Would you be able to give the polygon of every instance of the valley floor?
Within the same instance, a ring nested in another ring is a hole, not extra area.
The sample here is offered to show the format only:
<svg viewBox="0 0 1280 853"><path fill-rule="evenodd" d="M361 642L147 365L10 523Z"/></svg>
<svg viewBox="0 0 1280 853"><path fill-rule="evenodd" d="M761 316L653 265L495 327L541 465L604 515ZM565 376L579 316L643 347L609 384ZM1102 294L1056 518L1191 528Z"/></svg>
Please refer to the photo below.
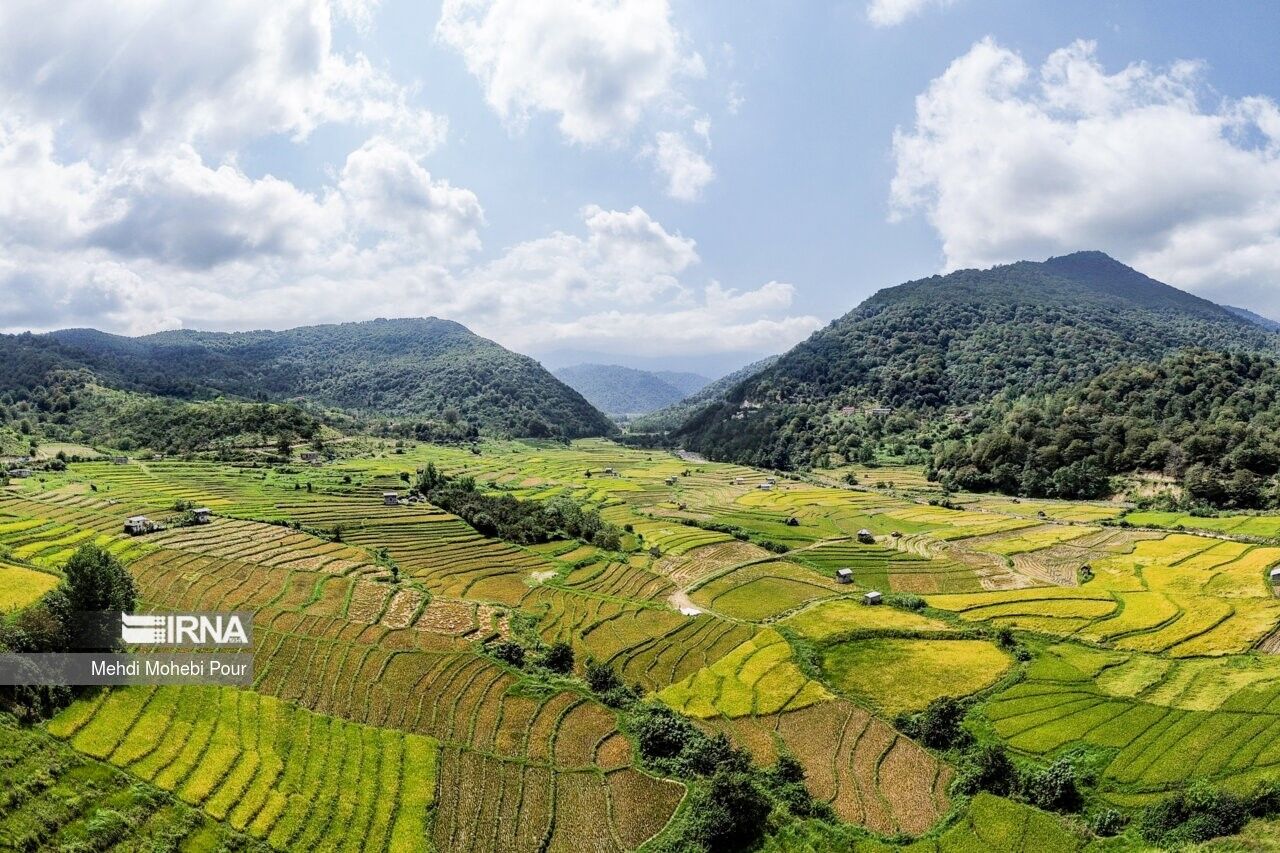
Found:
<svg viewBox="0 0 1280 853"><path fill-rule="evenodd" d="M1280 560L1280 517L1201 519L1127 511L1123 505L953 495L944 507L937 489L913 468L859 469L857 488L840 485L841 470L794 478L596 441L553 443L492 442L468 449L362 440L331 464L263 466L178 461L82 462L0 490L0 608L23 607L57 582L59 567L80 544L96 541L126 561L148 610L253 610L257 669L253 688L125 688L83 697L48 723L0 771L9 783L53 766L0 799L0 847L59 849L85 838L107 810L134 825L97 849L132 849L141 827L183 821L170 849L222 849L235 838L277 849L522 851L659 849L688 800L687 780L664 777L645 764L621 717L576 679L539 680L489 655L484 642L508 636L572 645L580 674L587 659L610 664L627 684L741 746L765 766L786 753L804 765L807 789L846 825L835 832L812 820L773 827L766 850L1017 850L1142 849L1136 828L1105 842L1087 828L1090 817L1109 808L1128 815L1197 780L1242 793L1280 773L1280 605L1267 574ZM529 501L568 495L627 531L622 553L567 540L525 547L482 536L458 518L426 503L385 505L427 462ZM1065 755L1090 771L1082 815L1061 815L989 793L957 794L960 752L932 749L902 731L906 718L943 697L974 697L965 725L981 742L1005 744L1019 765L1034 769ZM169 517L177 501L212 508L213 523L130 537L120 532L126 516ZM103 790L126 778L134 799L119 804ZM1246 836L1272 838L1268 823L1254 823ZM874 589L889 603L866 607L862 596ZM4 750L20 730L4 724Z"/></svg>

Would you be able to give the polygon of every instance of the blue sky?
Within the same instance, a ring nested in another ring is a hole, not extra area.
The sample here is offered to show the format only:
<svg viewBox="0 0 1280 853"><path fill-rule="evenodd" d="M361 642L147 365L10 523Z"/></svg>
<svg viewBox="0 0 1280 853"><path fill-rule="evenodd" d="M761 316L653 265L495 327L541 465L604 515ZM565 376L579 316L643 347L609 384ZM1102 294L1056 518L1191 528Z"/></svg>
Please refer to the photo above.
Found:
<svg viewBox="0 0 1280 853"><path fill-rule="evenodd" d="M0 329L90 325L133 334L180 326L237 329L420 314L443 315L553 364L585 358L720 371L793 344L883 286L948 270L1095 247L1205 297L1280 316L1280 116L1275 68L1280 3L1030 2L1003 0L860 0L845 3L467 0L444 3L290 0L276 4L135 3L108 18L79 3L56 15L44 4L8 4L0 14L0 284Z"/></svg>

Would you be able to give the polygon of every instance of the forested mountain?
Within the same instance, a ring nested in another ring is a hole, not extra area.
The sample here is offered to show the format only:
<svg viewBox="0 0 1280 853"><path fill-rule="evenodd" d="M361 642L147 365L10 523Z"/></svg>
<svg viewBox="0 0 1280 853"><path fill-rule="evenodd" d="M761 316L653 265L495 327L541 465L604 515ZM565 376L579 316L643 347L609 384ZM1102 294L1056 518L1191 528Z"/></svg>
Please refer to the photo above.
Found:
<svg viewBox="0 0 1280 853"><path fill-rule="evenodd" d="M1271 319L1244 308L1224 305L1223 307L1228 311L1261 327L1269 331L1275 332L1280 331L1280 322Z"/></svg>
<svg viewBox="0 0 1280 853"><path fill-rule="evenodd" d="M659 433L676 429L704 407L712 403L722 401L735 386L762 371L776 362L780 356L773 355L747 365L708 384L673 404L631 421L630 427L633 431Z"/></svg>
<svg viewBox="0 0 1280 853"><path fill-rule="evenodd" d="M507 350L453 322L430 318L389 320L242 333L180 331L130 338L89 330L67 330L49 334L0 337L0 352L17 368L0 377L0 391L12 404L26 400L47 409L60 404L47 398L69 396L52 388L89 381L108 388L179 400L203 400L220 396L259 401L303 400L320 407L374 417L395 419L419 429L425 437L462 436L479 432L537 437L603 435L616 428L577 393L558 381L532 359Z"/></svg>
<svg viewBox="0 0 1280 853"><path fill-rule="evenodd" d="M666 371L654 372L635 369L617 365L591 364L587 363L561 368L554 371L555 377L577 391L598 409L611 415L623 416L648 413L677 402L707 384L710 380L697 374Z"/></svg>
<svg viewBox="0 0 1280 853"><path fill-rule="evenodd" d="M712 379L699 373L663 370L661 371L652 371L655 376L673 386L681 393L682 397L687 397L696 393L711 383Z"/></svg>
<svg viewBox="0 0 1280 853"><path fill-rule="evenodd" d="M1276 506L1280 497L1274 477L1280 469L1280 362L1263 355L1186 350L1156 363L1129 363L1111 367L1095 377L1059 391L992 408L975 419L973 438L945 443L939 448L935 464L942 481L970 489L1066 498L1095 498L1110 494L1110 475L1156 471L1180 482L1191 502L1237 507Z"/></svg>
<svg viewBox="0 0 1280 853"><path fill-rule="evenodd" d="M735 386L723 401L697 413L676 433L686 446L714 458L786 468L854 458L887 435L921 436L937 411L965 409L1032 391L1041 393L1085 380L1117 362L1157 359L1177 349L1194 346L1225 350L1276 351L1276 336L1206 300L1162 284L1098 252L1082 252L1041 262L1022 262L981 270L963 270L882 290L781 357L774 366Z"/></svg>

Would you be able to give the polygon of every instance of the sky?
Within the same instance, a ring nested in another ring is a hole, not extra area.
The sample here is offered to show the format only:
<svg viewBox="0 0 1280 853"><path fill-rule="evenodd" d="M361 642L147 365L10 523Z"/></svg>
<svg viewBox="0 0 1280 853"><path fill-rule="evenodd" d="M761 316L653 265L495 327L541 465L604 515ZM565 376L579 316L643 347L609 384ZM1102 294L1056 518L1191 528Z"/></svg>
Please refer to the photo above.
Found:
<svg viewBox="0 0 1280 853"><path fill-rule="evenodd" d="M701 0L245 0L9 1L0 6L0 331L89 326L130 335L175 328L241 330L405 316L444 316L554 367L582 359L719 373L793 345L883 287L946 271L1098 248L1157 278L1210 299L1280 318L1280 3L1090 0L1056 3L1021 0Z"/></svg>

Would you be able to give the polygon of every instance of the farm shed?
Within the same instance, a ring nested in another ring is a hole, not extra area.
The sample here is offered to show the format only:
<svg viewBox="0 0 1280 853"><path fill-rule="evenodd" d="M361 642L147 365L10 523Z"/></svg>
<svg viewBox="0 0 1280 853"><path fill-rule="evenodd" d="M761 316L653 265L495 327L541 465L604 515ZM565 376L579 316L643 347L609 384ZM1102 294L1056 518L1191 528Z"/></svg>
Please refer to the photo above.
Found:
<svg viewBox="0 0 1280 853"><path fill-rule="evenodd" d="M209 523L211 519L211 510L206 507L200 507L192 510L195 521L199 524Z"/></svg>
<svg viewBox="0 0 1280 853"><path fill-rule="evenodd" d="M130 535L141 535L150 532L156 528L148 517L139 515L127 518L124 524L124 532Z"/></svg>
<svg viewBox="0 0 1280 853"><path fill-rule="evenodd" d="M851 584L853 581L853 571L849 568L840 568L835 572L836 581L841 584Z"/></svg>
<svg viewBox="0 0 1280 853"><path fill-rule="evenodd" d="M382 494L384 505L391 506L399 506L399 496L397 492L389 491Z"/></svg>
<svg viewBox="0 0 1280 853"><path fill-rule="evenodd" d="M118 465L124 465L129 463L129 456L113 456L112 459L112 463Z"/></svg>
<svg viewBox="0 0 1280 853"><path fill-rule="evenodd" d="M12 478L27 478L32 476L32 470L27 468L17 468L8 471L8 475Z"/></svg>
<svg viewBox="0 0 1280 853"><path fill-rule="evenodd" d="M1280 566L1271 569L1269 575L1272 583L1280 583Z"/></svg>
<svg viewBox="0 0 1280 853"><path fill-rule="evenodd" d="M857 531L857 539L860 543L867 544L873 544L875 540L873 534L868 529L864 528Z"/></svg>
<svg viewBox="0 0 1280 853"><path fill-rule="evenodd" d="M773 490L773 484L765 482L767 483L762 483L758 484L757 489L762 490Z"/></svg>
<svg viewBox="0 0 1280 853"><path fill-rule="evenodd" d="M677 481L677 477L673 476L668 476L665 481L667 486L674 486Z"/></svg>
<svg viewBox="0 0 1280 853"><path fill-rule="evenodd" d="M878 605L882 603L882 594L878 591L873 590L864 594L862 598L862 603L866 605Z"/></svg>

